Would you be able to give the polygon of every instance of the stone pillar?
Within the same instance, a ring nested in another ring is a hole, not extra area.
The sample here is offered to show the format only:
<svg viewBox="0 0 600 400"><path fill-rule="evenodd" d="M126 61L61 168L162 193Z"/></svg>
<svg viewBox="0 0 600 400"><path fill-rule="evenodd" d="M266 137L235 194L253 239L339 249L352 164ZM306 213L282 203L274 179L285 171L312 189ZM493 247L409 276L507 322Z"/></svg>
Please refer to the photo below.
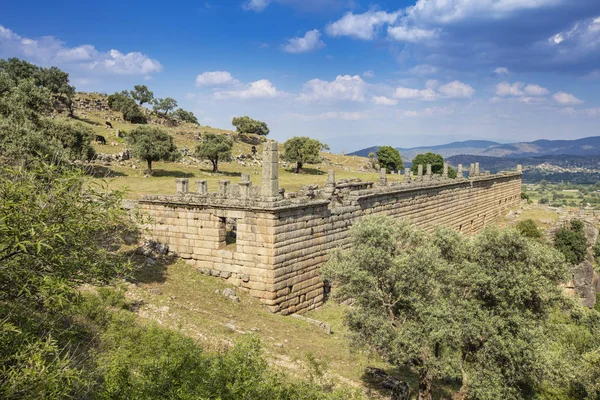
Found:
<svg viewBox="0 0 600 400"><path fill-rule="evenodd" d="M218 183L218 193L220 197L226 197L227 195L227 190L230 183L230 181L228 180L219 180Z"/></svg>
<svg viewBox="0 0 600 400"><path fill-rule="evenodd" d="M176 181L176 193L179 194L184 194L188 193L189 183L188 179L186 178L177 178Z"/></svg>
<svg viewBox="0 0 600 400"><path fill-rule="evenodd" d="M404 182L410 182L412 177L411 176L411 169L409 168L405 168L404 178Z"/></svg>
<svg viewBox="0 0 600 400"><path fill-rule="evenodd" d="M475 176L479 176L480 174L480 167L478 162L476 162L475 165Z"/></svg>
<svg viewBox="0 0 600 400"><path fill-rule="evenodd" d="M239 187L239 191L240 199L246 199L250 198L250 190L251 182L247 181L241 181L238 183Z"/></svg>
<svg viewBox="0 0 600 400"><path fill-rule="evenodd" d="M472 162L470 165L469 174L469 178L470 178L474 177L475 173L475 166Z"/></svg>
<svg viewBox="0 0 600 400"><path fill-rule="evenodd" d="M517 172L522 173L522 165L518 164L520 165L517 165Z"/></svg>
<svg viewBox="0 0 600 400"><path fill-rule="evenodd" d="M426 173L424 177L425 180L430 181L432 178L432 168L431 164L427 164L426 167Z"/></svg>
<svg viewBox="0 0 600 400"><path fill-rule="evenodd" d="M443 178L448 178L448 163L446 162L444 162L443 167Z"/></svg>
<svg viewBox="0 0 600 400"><path fill-rule="evenodd" d="M274 200L279 196L278 175L278 151L277 142L267 142L264 144L262 174L262 184L261 191L263 197Z"/></svg>
<svg viewBox="0 0 600 400"><path fill-rule="evenodd" d="M420 164L418 166L417 180L420 181L424 180L423 179L423 166L424 165Z"/></svg>
<svg viewBox="0 0 600 400"><path fill-rule="evenodd" d="M208 188L207 181L205 180L196 180L196 193L200 195L206 195L208 192Z"/></svg>
<svg viewBox="0 0 600 400"><path fill-rule="evenodd" d="M379 184L383 186L387 185L387 169L385 168L380 168L380 173Z"/></svg>
<svg viewBox="0 0 600 400"><path fill-rule="evenodd" d="M116 137L119 138L121 137L121 133L119 128L117 128L115 134Z"/></svg>
<svg viewBox="0 0 600 400"><path fill-rule="evenodd" d="M250 176L251 175L247 174L242 173L241 176L240 182L250 182Z"/></svg>
<svg viewBox="0 0 600 400"><path fill-rule="evenodd" d="M331 185L335 186L335 181L336 183L335 176L335 171L333 170L328 170L328 176L326 181L326 185L328 186Z"/></svg>
<svg viewBox="0 0 600 400"><path fill-rule="evenodd" d="M326 197L331 197L335 190L335 171L333 170L328 170L328 175L324 188L324 193Z"/></svg>
<svg viewBox="0 0 600 400"><path fill-rule="evenodd" d="M432 166L431 164L427 164L426 167L426 174L429 176L433 175L432 174Z"/></svg>
<svg viewBox="0 0 600 400"><path fill-rule="evenodd" d="M457 177L458 179L462 179L463 177L463 168L462 164L458 164L457 169Z"/></svg>

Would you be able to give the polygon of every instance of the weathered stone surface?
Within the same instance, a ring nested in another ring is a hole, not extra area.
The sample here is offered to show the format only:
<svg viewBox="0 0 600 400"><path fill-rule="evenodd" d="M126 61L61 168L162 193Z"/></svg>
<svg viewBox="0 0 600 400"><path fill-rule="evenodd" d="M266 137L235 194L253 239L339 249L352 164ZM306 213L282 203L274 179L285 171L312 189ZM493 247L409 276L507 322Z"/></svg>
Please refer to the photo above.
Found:
<svg viewBox="0 0 600 400"><path fill-rule="evenodd" d="M153 222L146 226L155 242L165 244L166 248L186 258L203 273L221 277L247 290L250 295L260 298L270 311L286 313L303 312L319 307L323 301L323 283L319 274L320 267L327 261L331 249L348 247L348 230L358 220L366 216L381 215L407 220L430 232L438 225L444 225L466 234L477 232L503 215L506 209L519 203L521 192L521 174L516 172L491 175L473 175L468 179L443 179L436 176L423 182L423 166L419 167L420 173L412 183L375 184L354 179L335 180L335 174L328 174L322 190L318 185L311 185L293 197L280 195L277 176L278 159L276 142L265 146L262 185L252 186L249 176L242 176L241 185L221 182L216 192L208 192L204 181L199 181L195 192L189 192L180 180L175 196L148 196L139 202L141 209L153 217ZM228 227L236 225L235 243L227 243Z"/></svg>

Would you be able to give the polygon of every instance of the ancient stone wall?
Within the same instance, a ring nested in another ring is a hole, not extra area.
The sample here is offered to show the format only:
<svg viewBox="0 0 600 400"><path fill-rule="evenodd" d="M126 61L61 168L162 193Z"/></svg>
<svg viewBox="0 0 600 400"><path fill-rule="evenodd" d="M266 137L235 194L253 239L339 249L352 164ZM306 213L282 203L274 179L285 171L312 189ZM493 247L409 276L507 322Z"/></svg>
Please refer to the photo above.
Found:
<svg viewBox="0 0 600 400"><path fill-rule="evenodd" d="M177 194L173 196L148 196L139 203L154 219L148 227L154 239L168 244L170 248L199 268L202 272L227 279L262 300L271 311L285 314L310 310L323 304L324 286L318 271L333 248L348 246L348 228L361 217L372 215L385 215L408 220L428 231L441 224L468 234L476 232L499 217L505 209L519 203L521 192L521 171L491 175L479 172L479 166L473 166L470 179L462 178L462 166L457 179L448 179L446 173L436 176L431 174L431 168L414 176L408 172L403 183L388 184L384 171L378 183L360 181L356 179L336 181L332 170L323 186L312 185L297 193L287 193L279 188L277 176L278 159L276 143L270 142L265 145L262 186L254 187L246 174L235 186L226 180L220 181L216 192L210 192L205 181L197 181L195 194L190 191L188 179L177 179Z"/></svg>

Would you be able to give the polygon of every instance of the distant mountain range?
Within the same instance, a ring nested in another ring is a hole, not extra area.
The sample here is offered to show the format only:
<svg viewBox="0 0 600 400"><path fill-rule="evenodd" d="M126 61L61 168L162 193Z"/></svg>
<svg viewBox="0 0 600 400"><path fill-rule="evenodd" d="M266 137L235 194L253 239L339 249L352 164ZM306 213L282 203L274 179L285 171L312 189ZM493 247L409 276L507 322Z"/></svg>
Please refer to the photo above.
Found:
<svg viewBox="0 0 600 400"><path fill-rule="evenodd" d="M571 140L539 140L531 142L522 142L506 144L482 140L471 140L440 145L409 148L398 148L404 161L409 163L417 154L429 152L440 154L445 158L460 155L512 158L524 158L540 156L557 155L587 156L594 155L600 155L600 136ZM379 145L354 152L349 154L367 157L370 152L377 152Z"/></svg>

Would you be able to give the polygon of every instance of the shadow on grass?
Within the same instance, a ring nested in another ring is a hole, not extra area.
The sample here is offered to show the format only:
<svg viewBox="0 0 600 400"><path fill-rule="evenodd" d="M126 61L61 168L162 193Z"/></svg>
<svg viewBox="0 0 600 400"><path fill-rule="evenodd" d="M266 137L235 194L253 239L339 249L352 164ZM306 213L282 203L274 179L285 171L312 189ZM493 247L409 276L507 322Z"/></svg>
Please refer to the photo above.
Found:
<svg viewBox="0 0 600 400"><path fill-rule="evenodd" d="M241 172L231 172L223 171L213 172L212 169L200 169L200 173L201 172L216 176L241 177Z"/></svg>
<svg viewBox="0 0 600 400"><path fill-rule="evenodd" d="M164 177L185 178L190 178L194 177L194 174L192 173L180 171L163 170L159 169L153 169L152 173L152 177Z"/></svg>
<svg viewBox="0 0 600 400"><path fill-rule="evenodd" d="M418 397L419 386L418 375L406 367L400 368L395 368L391 367L382 369L367 367L360 378L367 389L380 395L389 396L392 392L393 383L392 382L394 378L401 382L405 382L409 387L409 394L408 398L412 399ZM461 388L458 382L450 380L441 380L433 382L432 389L432 396L434 400L452 399L455 393ZM380 371L383 373L381 374L367 372L370 369Z"/></svg>
<svg viewBox="0 0 600 400"><path fill-rule="evenodd" d="M315 168L308 168L304 167L296 174L301 175L322 175L326 174L326 172ZM289 168L285 171L292 173L296 173L296 172L295 168Z"/></svg>
<svg viewBox="0 0 600 400"><path fill-rule="evenodd" d="M164 283L166 279L166 274L167 268L177 262L177 257L173 255L163 256L156 259L150 259L142 255L134 254L132 257L133 263L137 266L132 276L131 280L136 283L142 283L146 284L153 283Z"/></svg>
<svg viewBox="0 0 600 400"><path fill-rule="evenodd" d="M115 171L105 166L97 165L85 165L84 170L85 174L92 176L95 178L108 178L128 176L124 172Z"/></svg>
<svg viewBox="0 0 600 400"><path fill-rule="evenodd" d="M98 126L102 126L103 125L98 122L94 121L87 118L85 118L77 116L73 116L72 119L77 120L75 121L83 122L94 125Z"/></svg>

